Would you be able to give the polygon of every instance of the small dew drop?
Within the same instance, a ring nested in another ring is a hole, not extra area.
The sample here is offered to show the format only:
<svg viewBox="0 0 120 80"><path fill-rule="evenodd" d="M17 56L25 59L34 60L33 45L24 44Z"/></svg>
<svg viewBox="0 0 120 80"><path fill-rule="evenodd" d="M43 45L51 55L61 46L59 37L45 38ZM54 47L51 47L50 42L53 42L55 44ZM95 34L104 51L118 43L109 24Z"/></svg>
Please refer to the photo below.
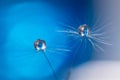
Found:
<svg viewBox="0 0 120 80"><path fill-rule="evenodd" d="M90 33L90 29L88 25L84 24L85 25L82 25L78 27L78 31L79 35L83 37L84 36L88 36Z"/></svg>
<svg viewBox="0 0 120 80"><path fill-rule="evenodd" d="M34 46L35 50L40 51L45 51L46 49L46 42L44 40L38 39L34 42Z"/></svg>

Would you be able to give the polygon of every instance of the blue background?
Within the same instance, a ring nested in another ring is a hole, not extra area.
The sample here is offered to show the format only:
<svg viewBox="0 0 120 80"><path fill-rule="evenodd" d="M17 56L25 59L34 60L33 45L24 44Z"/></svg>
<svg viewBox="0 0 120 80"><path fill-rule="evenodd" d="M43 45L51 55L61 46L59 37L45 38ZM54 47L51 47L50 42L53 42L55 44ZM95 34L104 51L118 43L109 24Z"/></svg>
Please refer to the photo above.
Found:
<svg viewBox="0 0 120 80"><path fill-rule="evenodd" d="M65 72L69 67L73 58L74 53L79 53L77 57L76 56L76 61L74 65L77 66L91 59L92 57L92 49L91 44L87 43L87 47L85 49L84 43L79 43L79 39L78 41L71 40L74 38L66 36L64 33L58 33L55 31L59 30L66 29L66 27L58 25L60 23L65 23L65 24L74 26L76 29L79 25L83 24L87 24L91 26L93 11L92 1L90 0L59 0L39 1L35 1L29 0L31 1L19 0L1 0L0 3L0 44L1 42L0 51L0 74L1 80L31 80L37 80L35 79L44 80L54 80L54 78L53 73L44 57L45 56L41 53L37 53L34 49L33 45L35 40L40 38L45 40L47 44L48 49L53 47L53 51L56 47L71 49L71 52L62 52L59 54L56 50L54 53L46 52L46 54L49 58L49 59L55 70L58 78L62 79ZM81 46L80 48L76 50L76 49L80 44ZM67 53L67 56L63 55Z"/></svg>

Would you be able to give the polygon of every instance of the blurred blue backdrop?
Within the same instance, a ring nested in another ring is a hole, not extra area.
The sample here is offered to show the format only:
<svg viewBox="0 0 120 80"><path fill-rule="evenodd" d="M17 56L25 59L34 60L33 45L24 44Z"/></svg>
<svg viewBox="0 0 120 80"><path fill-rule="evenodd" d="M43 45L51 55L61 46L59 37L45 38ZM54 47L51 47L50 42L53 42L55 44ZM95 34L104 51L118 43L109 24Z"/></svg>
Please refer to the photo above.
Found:
<svg viewBox="0 0 120 80"><path fill-rule="evenodd" d="M58 33L55 31L59 30L64 29L64 27L57 24L62 23L63 23L74 26L76 29L79 25L83 24L87 24L91 26L93 26L89 23L91 23L93 17L93 11L92 0L47 0L16 0L1 0L0 3L0 45L1 43L0 50L0 75L1 79L0 80L48 80L54 80L54 78L53 73L44 56L42 53L37 53L35 50L33 45L35 40L40 38L45 40L47 44L47 48L53 48L52 50L55 52L45 52L54 68L58 78L62 79L66 69L70 67L69 66L73 57L72 55L77 52L78 53L79 53L77 57L74 65L79 65L91 59L92 57L92 49L91 44L88 43L86 48L85 49L84 44L80 43L77 42L79 41L72 41L70 44L69 41L72 40L72 37L69 37L62 33ZM56 48L71 49L71 52L63 52L59 53L53 50ZM83 45L77 51L76 48L81 44ZM63 54L67 54L67 56L65 55ZM77 45L74 44L77 43Z"/></svg>

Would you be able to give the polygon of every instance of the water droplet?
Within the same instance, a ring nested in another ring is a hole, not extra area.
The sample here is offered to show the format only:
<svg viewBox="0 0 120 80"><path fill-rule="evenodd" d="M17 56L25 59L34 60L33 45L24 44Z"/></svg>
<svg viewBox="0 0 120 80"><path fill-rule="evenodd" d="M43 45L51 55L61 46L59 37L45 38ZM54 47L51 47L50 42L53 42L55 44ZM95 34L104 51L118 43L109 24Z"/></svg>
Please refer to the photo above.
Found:
<svg viewBox="0 0 120 80"><path fill-rule="evenodd" d="M78 27L78 31L79 35L83 37L84 36L88 36L90 33L90 29L88 25L84 24L85 25L82 25Z"/></svg>
<svg viewBox="0 0 120 80"><path fill-rule="evenodd" d="M45 51L46 49L46 42L44 40L38 39L34 42L34 46L37 51Z"/></svg>

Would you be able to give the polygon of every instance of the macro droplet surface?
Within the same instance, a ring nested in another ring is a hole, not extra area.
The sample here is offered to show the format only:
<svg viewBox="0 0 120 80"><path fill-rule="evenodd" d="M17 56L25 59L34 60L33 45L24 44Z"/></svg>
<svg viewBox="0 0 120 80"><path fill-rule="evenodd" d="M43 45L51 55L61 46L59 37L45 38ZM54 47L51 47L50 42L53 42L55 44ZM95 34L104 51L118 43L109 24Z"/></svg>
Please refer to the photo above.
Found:
<svg viewBox="0 0 120 80"><path fill-rule="evenodd" d="M78 31L79 35L83 37L84 36L88 36L90 33L90 29L88 25L84 24L85 25L82 25L78 27Z"/></svg>
<svg viewBox="0 0 120 80"><path fill-rule="evenodd" d="M34 42L34 46L37 51L45 51L46 49L46 42L44 40L38 39Z"/></svg>

